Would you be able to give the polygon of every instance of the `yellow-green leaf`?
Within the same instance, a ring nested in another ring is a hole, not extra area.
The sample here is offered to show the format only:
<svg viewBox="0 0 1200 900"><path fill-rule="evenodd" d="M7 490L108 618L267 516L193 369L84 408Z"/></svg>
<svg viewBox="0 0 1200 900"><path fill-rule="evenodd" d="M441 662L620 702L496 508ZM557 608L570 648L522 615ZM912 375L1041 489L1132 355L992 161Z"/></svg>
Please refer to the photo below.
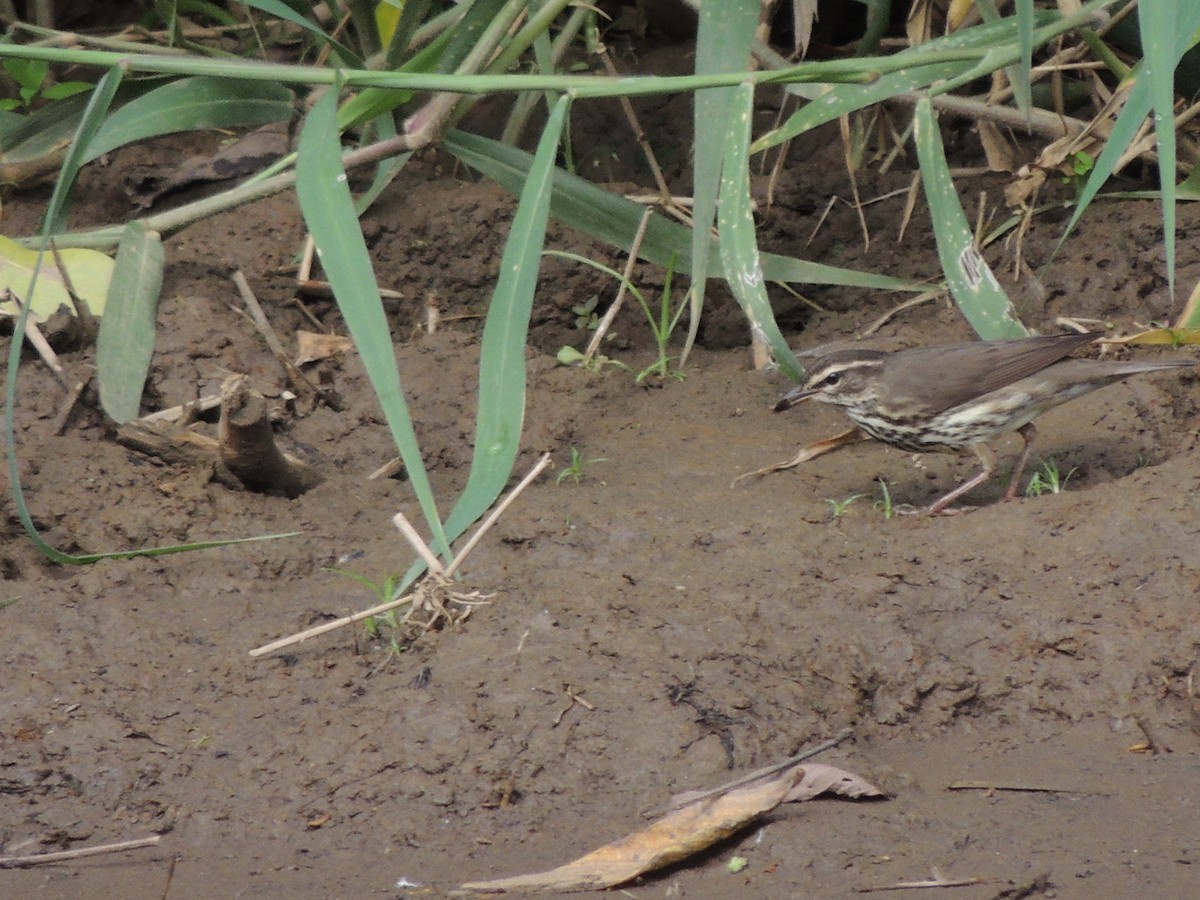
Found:
<svg viewBox="0 0 1200 900"><path fill-rule="evenodd" d="M77 295L86 302L93 315L102 315L115 262L103 253L88 249L66 249L59 253L70 283ZM9 290L23 302L27 301L28 288L37 262L38 251L25 248L5 237L0 237L0 291ZM63 275L58 269L54 255L48 252L43 257L30 313L37 320L48 319L61 306L75 314ZM16 315L20 312L14 302L0 303L0 315Z"/></svg>

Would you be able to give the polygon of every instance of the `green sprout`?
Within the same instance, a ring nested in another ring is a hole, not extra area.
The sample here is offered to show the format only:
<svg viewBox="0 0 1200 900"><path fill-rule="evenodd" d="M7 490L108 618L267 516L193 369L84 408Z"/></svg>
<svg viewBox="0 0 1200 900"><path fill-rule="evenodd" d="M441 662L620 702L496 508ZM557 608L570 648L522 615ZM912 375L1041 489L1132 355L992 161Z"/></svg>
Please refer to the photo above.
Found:
<svg viewBox="0 0 1200 900"><path fill-rule="evenodd" d="M1067 483L1072 475L1077 471L1077 467L1073 468L1063 476L1059 469L1056 460L1052 458L1041 462L1040 469L1033 474L1026 490L1026 496L1033 497L1041 496L1046 493L1057 494L1065 490Z"/></svg>
<svg viewBox="0 0 1200 900"><path fill-rule="evenodd" d="M571 457L571 462L556 478L556 484L561 484L564 479L571 478L575 484L579 484L583 477L585 467L596 463L609 462L608 458L596 458L586 459L573 445L570 449Z"/></svg>

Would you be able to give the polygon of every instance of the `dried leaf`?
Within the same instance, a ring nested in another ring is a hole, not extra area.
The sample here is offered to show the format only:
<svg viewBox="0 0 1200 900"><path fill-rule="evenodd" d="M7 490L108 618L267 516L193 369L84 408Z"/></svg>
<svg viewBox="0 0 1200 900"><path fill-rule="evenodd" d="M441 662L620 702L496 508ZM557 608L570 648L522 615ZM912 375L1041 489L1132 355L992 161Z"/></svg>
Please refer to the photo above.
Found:
<svg viewBox="0 0 1200 900"><path fill-rule="evenodd" d="M128 180L126 189L134 203L143 208L151 207L163 195L191 184L224 180L250 175L264 168L285 154L289 146L289 122L273 122L258 128L224 147L210 157L192 157L182 163L172 172L166 175L150 174Z"/></svg>
<svg viewBox="0 0 1200 900"><path fill-rule="evenodd" d="M1200 328L1192 327L1181 327L1177 328L1155 328L1124 337L1107 339L1103 343L1172 346L1195 345L1200 344Z"/></svg>
<svg viewBox="0 0 1200 900"><path fill-rule="evenodd" d="M794 802L812 799L822 794L831 793L840 796L854 798L887 796L883 790L852 772L825 764L808 763L804 765L801 779L785 797L784 802Z"/></svg>
<svg viewBox="0 0 1200 900"><path fill-rule="evenodd" d="M1013 147L1005 137L995 123L981 119L978 123L978 130L980 138L990 170L996 172L1012 172L1016 170L1015 153Z"/></svg>
<svg viewBox="0 0 1200 900"><path fill-rule="evenodd" d="M349 337L303 331L297 331L297 338L298 355L295 361L295 365L299 366L333 357L353 349L353 342Z"/></svg>
<svg viewBox="0 0 1200 900"><path fill-rule="evenodd" d="M605 889L624 883L640 875L686 858L733 834L763 814L775 808L796 785L803 770L787 769L741 785L728 792L704 798L672 811L647 827L551 871L462 885L463 890L496 893L515 891L563 892Z"/></svg>
<svg viewBox="0 0 1200 900"><path fill-rule="evenodd" d="M810 43L814 24L818 19L818 0L793 0L793 19L794 51L802 60L807 54L807 50Z"/></svg>

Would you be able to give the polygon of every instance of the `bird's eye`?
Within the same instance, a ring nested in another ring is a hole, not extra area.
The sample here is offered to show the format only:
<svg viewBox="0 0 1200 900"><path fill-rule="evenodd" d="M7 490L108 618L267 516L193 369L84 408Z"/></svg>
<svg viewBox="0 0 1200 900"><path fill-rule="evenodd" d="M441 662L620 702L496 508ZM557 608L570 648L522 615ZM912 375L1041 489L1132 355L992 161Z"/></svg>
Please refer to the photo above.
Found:
<svg viewBox="0 0 1200 900"><path fill-rule="evenodd" d="M829 386L837 385L841 379L842 373L835 371L826 376L822 383Z"/></svg>

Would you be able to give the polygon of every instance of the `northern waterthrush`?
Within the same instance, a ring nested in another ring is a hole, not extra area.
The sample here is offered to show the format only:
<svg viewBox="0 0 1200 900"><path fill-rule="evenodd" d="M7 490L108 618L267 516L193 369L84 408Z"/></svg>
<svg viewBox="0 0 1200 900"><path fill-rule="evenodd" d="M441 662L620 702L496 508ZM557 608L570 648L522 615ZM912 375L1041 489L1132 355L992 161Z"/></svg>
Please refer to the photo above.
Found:
<svg viewBox="0 0 1200 900"><path fill-rule="evenodd" d="M980 472L933 503L927 511L931 516L946 511L952 502L987 481L997 470L996 456L986 442L1014 430L1025 440L1004 499L1014 498L1037 431L1031 421L1049 409L1137 373L1196 365L1195 360L1123 361L1067 358L1074 350L1097 339L1098 332L913 348L891 353L865 349L849 349L829 353L809 366L804 384L783 396L774 408L779 412L809 398L841 407L858 428L804 451L788 466L845 444L872 438L910 452L950 451L971 448L983 466Z"/></svg>

